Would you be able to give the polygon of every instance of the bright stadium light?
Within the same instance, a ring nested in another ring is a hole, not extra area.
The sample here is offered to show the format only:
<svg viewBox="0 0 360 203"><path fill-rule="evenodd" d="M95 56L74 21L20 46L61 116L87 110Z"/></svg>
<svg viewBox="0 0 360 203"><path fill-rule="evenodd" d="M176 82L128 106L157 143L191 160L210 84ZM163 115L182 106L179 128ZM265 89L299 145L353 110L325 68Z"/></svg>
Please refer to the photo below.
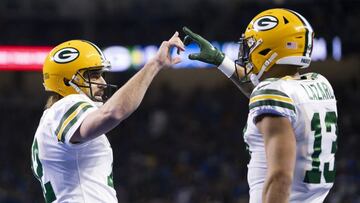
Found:
<svg viewBox="0 0 360 203"><path fill-rule="evenodd" d="M332 43L332 55L334 60L339 61L341 60L342 56L342 46L340 38L336 36L333 40Z"/></svg>
<svg viewBox="0 0 360 203"><path fill-rule="evenodd" d="M316 39L316 37L313 42L313 46L312 57L312 61L324 61L327 57L327 49L326 42L324 38L320 38Z"/></svg>
<svg viewBox="0 0 360 203"><path fill-rule="evenodd" d="M20 46L0 46L0 70L30 71L41 71L43 62L44 62L46 56L53 47ZM158 47L154 45L142 46L140 45L128 47L116 45L112 46L106 47L103 50L105 56L112 63L112 71L116 72L119 71L125 71L129 69L133 69L138 70L157 53ZM195 60L191 60L187 58L190 53L197 53L200 51L198 46L194 43L187 46L185 52L181 52L180 57L182 58L182 62L174 66L174 68L208 68L214 66ZM328 59L328 54L327 43L324 38L315 38L313 44L312 61L322 61ZM223 43L215 42L211 42L214 46L226 54L229 58L233 60L237 59L239 44L235 42L227 42ZM329 56L338 61L342 58L342 45L339 37L335 37L332 41L332 52ZM174 56L177 54L175 49L173 49L171 54Z"/></svg>
<svg viewBox="0 0 360 203"><path fill-rule="evenodd" d="M38 47L32 46L34 47L20 46L0 46L0 70L10 70L27 71L40 70L42 69L42 65L48 53L51 49L51 47Z"/></svg>
<svg viewBox="0 0 360 203"><path fill-rule="evenodd" d="M131 65L131 57L130 52L127 48L120 46L111 46L104 49L103 52L105 56L111 63L111 70L116 72L117 71L124 71L128 69Z"/></svg>

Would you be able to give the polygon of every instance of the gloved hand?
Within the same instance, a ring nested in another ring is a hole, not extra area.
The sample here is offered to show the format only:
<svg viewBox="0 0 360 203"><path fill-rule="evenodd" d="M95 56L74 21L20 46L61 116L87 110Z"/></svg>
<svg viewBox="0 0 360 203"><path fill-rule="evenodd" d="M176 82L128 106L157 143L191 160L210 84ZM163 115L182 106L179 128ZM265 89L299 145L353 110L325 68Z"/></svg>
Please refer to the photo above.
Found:
<svg viewBox="0 0 360 203"><path fill-rule="evenodd" d="M189 44L193 41L200 47L200 53L195 53L189 54L188 58L192 60L196 60L211 64L218 66L222 63L225 57L224 53L223 53L216 48L209 42L198 34L192 32L189 28L185 27L183 27L183 31L186 35L183 41L184 45L188 45Z"/></svg>

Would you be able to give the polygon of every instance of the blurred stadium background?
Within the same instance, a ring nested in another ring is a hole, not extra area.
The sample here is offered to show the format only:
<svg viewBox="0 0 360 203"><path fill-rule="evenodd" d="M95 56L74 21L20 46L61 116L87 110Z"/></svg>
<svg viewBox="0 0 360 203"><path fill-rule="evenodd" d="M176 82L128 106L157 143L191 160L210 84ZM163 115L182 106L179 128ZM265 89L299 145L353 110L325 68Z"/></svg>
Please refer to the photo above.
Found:
<svg viewBox="0 0 360 203"><path fill-rule="evenodd" d="M44 52L59 43L71 39L84 39L92 41L107 51L119 71L108 74L108 82L123 85L151 55L156 45L170 37L175 30L180 30L185 25L211 40L216 40L223 50L231 49L238 38L252 17L262 10L275 7L284 7L298 11L309 20L313 27L318 41L319 54L311 69L327 76L334 86L338 102L339 124L338 150L336 163L337 173L335 185L326 201L330 203L360 203L360 164L359 159L360 87L360 0L274 0L270 1L254 0L155 0L0 0L0 111L2 116L0 124L0 203L14 203L43 202L41 187L32 174L30 167L30 146L45 104L46 96L42 86L41 62ZM140 108L129 118L108 134L114 151L114 181L119 201L123 203L238 203L248 201L248 189L246 178L248 156L242 137L242 131L247 115L247 100L226 77L213 67L206 67L202 64L193 64L187 61L184 66L162 71L155 79Z"/></svg>

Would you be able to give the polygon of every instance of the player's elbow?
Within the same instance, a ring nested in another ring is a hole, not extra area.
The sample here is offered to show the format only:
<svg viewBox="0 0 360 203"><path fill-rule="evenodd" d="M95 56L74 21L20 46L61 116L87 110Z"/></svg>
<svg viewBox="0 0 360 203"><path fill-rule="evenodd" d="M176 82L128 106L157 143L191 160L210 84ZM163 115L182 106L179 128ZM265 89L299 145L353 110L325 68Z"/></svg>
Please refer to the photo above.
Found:
<svg viewBox="0 0 360 203"><path fill-rule="evenodd" d="M106 122L113 123L119 123L128 117L131 114L124 108L104 108L100 111L101 113L103 118Z"/></svg>
<svg viewBox="0 0 360 203"><path fill-rule="evenodd" d="M281 170L278 170L271 172L269 175L268 181L270 185L272 184L276 185L277 188L281 188L281 191L286 191L290 192L290 190L293 180L293 175L292 171Z"/></svg>
<svg viewBox="0 0 360 203"><path fill-rule="evenodd" d="M264 203L277 202L288 202L291 190L293 175L287 171L281 170L275 170L277 171L272 171L268 174L266 182L264 187L263 192L262 198Z"/></svg>

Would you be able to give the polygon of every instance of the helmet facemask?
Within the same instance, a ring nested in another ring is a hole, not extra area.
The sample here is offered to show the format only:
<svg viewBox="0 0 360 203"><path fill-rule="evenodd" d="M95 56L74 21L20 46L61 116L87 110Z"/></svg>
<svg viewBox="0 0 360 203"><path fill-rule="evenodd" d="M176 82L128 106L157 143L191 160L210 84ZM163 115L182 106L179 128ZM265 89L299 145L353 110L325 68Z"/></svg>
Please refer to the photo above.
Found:
<svg viewBox="0 0 360 203"><path fill-rule="evenodd" d="M98 69L94 68L84 68L86 69L81 69L76 72L76 73L68 83L70 85L75 89L78 93L87 95L90 99L96 102L102 102L102 103L106 102L106 100L110 98L113 93L117 90L117 86L115 85L104 83L100 83L92 81L93 74L94 75L100 75L95 77L103 77L103 75L107 70L106 68L102 68ZM98 86L98 88L102 89L103 92L101 96L101 99L98 98L99 95L95 95L93 91L92 85L94 85Z"/></svg>
<svg viewBox="0 0 360 203"><path fill-rule="evenodd" d="M254 66L250 58L251 53L262 43L262 39L256 40L252 37L246 38L245 40L245 36L243 33L239 40L239 46L238 59L235 60L235 64L239 66L244 69L244 77L240 78L240 82L245 83L251 82L251 75L254 74Z"/></svg>

